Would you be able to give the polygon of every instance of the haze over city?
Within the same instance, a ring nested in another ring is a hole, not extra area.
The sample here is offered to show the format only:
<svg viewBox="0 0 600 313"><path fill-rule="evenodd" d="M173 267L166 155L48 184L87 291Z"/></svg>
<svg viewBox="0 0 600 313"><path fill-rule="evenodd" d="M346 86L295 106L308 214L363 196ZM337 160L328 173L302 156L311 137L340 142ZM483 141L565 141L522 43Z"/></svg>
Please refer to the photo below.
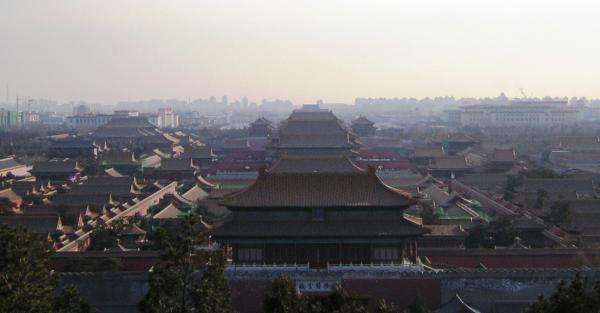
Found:
<svg viewBox="0 0 600 313"><path fill-rule="evenodd" d="M214 0L51 0L0 0L0 312L124 313L600 313L600 58L600 4L590 1L512 1Z"/></svg>
<svg viewBox="0 0 600 313"><path fill-rule="evenodd" d="M247 97L255 101L278 98L291 100L295 103L309 103L321 98L331 102L352 102L355 97L433 97L438 96L475 97L495 96L502 92L518 97L520 87L536 96L573 96L600 97L596 82L600 79L600 43L594 39L600 30L596 19L600 12L600 5L591 1L215 1L37 1L23 0L0 2L0 97L3 101L7 83L11 94L38 98L48 98L61 101L80 100L113 104L119 101L175 98L184 99L226 94L233 98Z"/></svg>

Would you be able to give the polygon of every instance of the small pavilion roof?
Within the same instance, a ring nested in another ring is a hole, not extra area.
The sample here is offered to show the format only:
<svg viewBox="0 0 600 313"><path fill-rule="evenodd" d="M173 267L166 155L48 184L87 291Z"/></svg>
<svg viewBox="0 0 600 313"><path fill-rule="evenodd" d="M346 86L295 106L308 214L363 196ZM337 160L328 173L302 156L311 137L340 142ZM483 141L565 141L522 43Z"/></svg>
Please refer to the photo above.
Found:
<svg viewBox="0 0 600 313"><path fill-rule="evenodd" d="M22 200L22 197L20 196L10 188L6 188L8 189L0 190L0 199L4 198L12 202L16 202Z"/></svg>
<svg viewBox="0 0 600 313"><path fill-rule="evenodd" d="M0 161L0 171L8 170L14 168L22 166L21 164L16 161L13 157L9 157L5 158L1 158Z"/></svg>
<svg viewBox="0 0 600 313"><path fill-rule="evenodd" d="M185 213L183 213L183 212L172 203L168 205L160 211L153 216L154 219L173 219L178 218Z"/></svg>
<svg viewBox="0 0 600 313"><path fill-rule="evenodd" d="M125 176L113 168L109 168L104 171L105 173L106 174L111 177L125 177Z"/></svg>
<svg viewBox="0 0 600 313"><path fill-rule="evenodd" d="M272 125L272 122L264 117L259 117L259 118L250 124L254 125Z"/></svg>
<svg viewBox="0 0 600 313"><path fill-rule="evenodd" d="M177 171L181 171L196 170L197 168L193 163L192 159L190 158L184 158L180 159L163 159L161 160L161 164L158 170Z"/></svg>
<svg viewBox="0 0 600 313"><path fill-rule="evenodd" d="M124 227L123 231L120 232L121 235L142 235L146 234L146 232L134 223L130 223Z"/></svg>
<svg viewBox="0 0 600 313"><path fill-rule="evenodd" d="M35 162L31 171L33 173L41 173L39 172L48 173L70 173L82 171L82 169L77 161L66 160L68 161L53 161L39 162Z"/></svg>
<svg viewBox="0 0 600 313"><path fill-rule="evenodd" d="M494 150L490 158L490 161L497 162L514 162L516 159L516 153L514 149L510 148L511 149L494 149Z"/></svg>
<svg viewBox="0 0 600 313"><path fill-rule="evenodd" d="M198 158L211 159L216 158L216 154L214 154L213 150L211 147L205 146L200 146L202 147L197 147L189 149L186 149L184 153L183 152L183 157L190 158Z"/></svg>
<svg viewBox="0 0 600 313"><path fill-rule="evenodd" d="M207 197L208 193L201 188L201 187L196 184L191 188L182 194L182 197L187 200L193 203L197 203L198 201L203 199Z"/></svg>
<svg viewBox="0 0 600 313"><path fill-rule="evenodd" d="M473 308L464 302L457 293L452 299L441 306L441 307L434 311L434 313L480 313L480 311Z"/></svg>
<svg viewBox="0 0 600 313"><path fill-rule="evenodd" d="M461 169L467 169L471 168L464 156L446 156L444 157L439 157L434 159L434 163L429 166L430 169L444 170Z"/></svg>
<svg viewBox="0 0 600 313"><path fill-rule="evenodd" d="M359 116L358 118L352 121L352 125L373 125L375 124L364 116Z"/></svg>

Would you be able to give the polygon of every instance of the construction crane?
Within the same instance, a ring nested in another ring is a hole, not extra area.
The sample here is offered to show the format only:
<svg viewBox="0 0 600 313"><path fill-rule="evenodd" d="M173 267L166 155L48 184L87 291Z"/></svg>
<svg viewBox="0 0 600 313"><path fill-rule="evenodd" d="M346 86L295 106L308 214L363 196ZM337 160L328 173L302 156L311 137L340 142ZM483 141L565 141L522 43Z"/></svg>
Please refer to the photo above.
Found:
<svg viewBox="0 0 600 313"><path fill-rule="evenodd" d="M528 99L529 98L533 99L533 93L529 96L527 96L523 88L519 88L519 90L521 94L522 95L524 100Z"/></svg>
<svg viewBox="0 0 600 313"><path fill-rule="evenodd" d="M519 88L519 90L525 101L526 98L527 100L527 95L525 93L523 88Z"/></svg>

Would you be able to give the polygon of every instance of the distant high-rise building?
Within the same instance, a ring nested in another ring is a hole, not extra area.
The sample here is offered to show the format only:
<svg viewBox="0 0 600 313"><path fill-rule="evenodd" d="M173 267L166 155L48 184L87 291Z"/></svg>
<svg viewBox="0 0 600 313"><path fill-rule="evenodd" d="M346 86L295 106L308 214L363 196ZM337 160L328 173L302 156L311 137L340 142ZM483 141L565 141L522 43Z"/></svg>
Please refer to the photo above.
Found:
<svg viewBox="0 0 600 313"><path fill-rule="evenodd" d="M161 108L158 112L158 123L157 127L162 128L175 128L179 126L179 116L171 109L173 108Z"/></svg>
<svg viewBox="0 0 600 313"><path fill-rule="evenodd" d="M82 104L75 106L73 109L73 115L76 116L82 116L87 115L91 113L91 111L89 107L83 104Z"/></svg>

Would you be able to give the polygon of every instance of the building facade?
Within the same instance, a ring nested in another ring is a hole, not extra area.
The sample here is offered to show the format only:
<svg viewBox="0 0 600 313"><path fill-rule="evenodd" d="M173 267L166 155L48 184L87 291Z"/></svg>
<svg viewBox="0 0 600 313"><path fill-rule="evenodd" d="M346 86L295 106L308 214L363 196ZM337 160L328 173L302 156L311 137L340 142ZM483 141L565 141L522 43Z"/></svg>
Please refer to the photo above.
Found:
<svg viewBox="0 0 600 313"><path fill-rule="evenodd" d="M70 116L66 117L66 122L67 126L73 129L95 129L108 123L114 116L109 114L87 114L85 115L78 115Z"/></svg>
<svg viewBox="0 0 600 313"><path fill-rule="evenodd" d="M413 202L409 194L383 184L376 175L374 169L362 170L345 157L288 157L281 158L270 170L261 170L255 183L247 188L224 199L223 203L232 213L232 219L216 231L215 238L218 242L231 248L233 263L304 264L319 267L329 264L355 264L376 262L399 263L406 260L415 261L417 257L417 240L425 231L420 221L403 213Z"/></svg>
<svg viewBox="0 0 600 313"><path fill-rule="evenodd" d="M288 119L284 120L280 125L277 136L273 140L272 144L278 156L287 155L322 155L355 156L355 151L360 145L356 142L357 136L349 131L339 119L330 110L320 109L318 105L304 105L302 109L294 110Z"/></svg>
<svg viewBox="0 0 600 313"><path fill-rule="evenodd" d="M563 126L576 125L579 120L579 112L576 108L567 106L567 101L519 101L504 105L480 105L466 106L461 108L460 117L461 126L500 127L540 127Z"/></svg>

